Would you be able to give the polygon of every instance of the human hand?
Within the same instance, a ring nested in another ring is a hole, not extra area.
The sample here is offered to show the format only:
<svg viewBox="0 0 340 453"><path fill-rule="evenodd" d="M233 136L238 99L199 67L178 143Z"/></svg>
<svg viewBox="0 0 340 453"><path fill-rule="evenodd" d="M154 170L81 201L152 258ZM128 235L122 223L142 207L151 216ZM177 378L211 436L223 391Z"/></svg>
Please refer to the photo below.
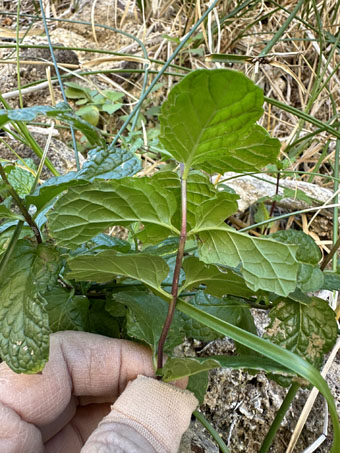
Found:
<svg viewBox="0 0 340 453"><path fill-rule="evenodd" d="M50 335L50 358L41 375L19 375L11 371L4 363L0 365L0 450L7 453L32 452L74 453L79 452L92 432L97 426L99 421L110 412L110 404L123 392L129 381L133 380L140 374L147 376L154 376L150 350L138 344L123 340L112 339L89 333L67 331ZM126 436L130 436L129 416L113 410L110 415L113 424L110 428L110 433L114 431L114 423L124 431ZM98 428L95 432L94 441L88 443L84 448L87 453L99 451L97 440L100 439L102 429ZM132 433L140 444L150 445L142 451L156 451L148 442L153 439L146 441L139 435L145 433L137 427L137 432ZM117 436L104 434L103 442L107 444L117 441ZM185 396L190 399L191 405L185 412L185 418L189 418L194 407L192 395ZM117 400L129 405L129 389ZM167 386L149 378L149 385L161 386L161 393ZM138 387L132 385L128 387L138 392ZM146 406L152 397L146 395ZM143 406L140 410L143 419ZM108 446L108 451L114 451ZM154 409L149 407L146 411Z"/></svg>

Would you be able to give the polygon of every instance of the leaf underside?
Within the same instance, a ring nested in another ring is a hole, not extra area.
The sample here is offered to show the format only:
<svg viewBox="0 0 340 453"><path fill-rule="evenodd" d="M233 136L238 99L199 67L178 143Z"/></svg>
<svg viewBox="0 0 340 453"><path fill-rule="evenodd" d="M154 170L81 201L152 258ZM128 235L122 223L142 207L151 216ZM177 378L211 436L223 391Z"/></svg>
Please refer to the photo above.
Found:
<svg viewBox="0 0 340 453"><path fill-rule="evenodd" d="M286 296L296 288L299 265L295 258L297 246L282 244L271 239L255 238L245 234L237 232L227 227L222 226L218 228L211 226L205 230L198 232L199 240L199 256L202 261L208 264L219 264L236 268L241 263L241 272L248 286L252 291L256 291L260 289L273 292L277 294Z"/></svg>
<svg viewBox="0 0 340 453"><path fill-rule="evenodd" d="M171 219L176 210L176 201L173 195L155 184L148 178L122 178L124 179L109 181L97 181L92 184L72 188L56 202L54 212L49 215L49 227L58 244L72 248L76 247L87 241L110 226L115 225L128 225L133 222L141 221L145 224L149 224L160 231L161 239L166 239L174 228L171 223Z"/></svg>
<svg viewBox="0 0 340 453"><path fill-rule="evenodd" d="M219 69L217 70L200 70L192 72L179 82L171 91L167 99L162 105L160 118L161 128L160 141L169 153L178 161L184 163L187 168L194 167L209 171L218 171L222 173L229 170L238 171L249 171L262 168L266 164L275 162L279 149L279 144L278 140L270 138L263 128L254 125L262 114L263 94L262 90L243 74L232 70ZM213 167L215 159L218 168Z"/></svg>

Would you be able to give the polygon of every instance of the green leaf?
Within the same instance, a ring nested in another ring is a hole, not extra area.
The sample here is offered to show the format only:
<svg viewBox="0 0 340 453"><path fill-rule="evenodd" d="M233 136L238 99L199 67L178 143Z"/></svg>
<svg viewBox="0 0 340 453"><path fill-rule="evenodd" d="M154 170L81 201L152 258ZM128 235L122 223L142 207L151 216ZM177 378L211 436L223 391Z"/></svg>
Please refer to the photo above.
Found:
<svg viewBox="0 0 340 453"><path fill-rule="evenodd" d="M0 197L4 199L7 199L5 198L9 197L9 191L10 187L7 183L6 185L1 179L0 184ZM0 157L0 161L1 163L1 159ZM5 166L5 170L6 172L6 168Z"/></svg>
<svg viewBox="0 0 340 453"><path fill-rule="evenodd" d="M191 229L195 223L195 215L197 207L203 202L215 196L217 192L214 187L210 182L208 176L197 173L191 173L188 175L187 186L187 224ZM153 180L166 189L170 191L175 195L177 203L177 210L173 219L173 224L178 228L180 228L181 220L181 189L179 176L175 172L167 171L160 171L153 176Z"/></svg>
<svg viewBox="0 0 340 453"><path fill-rule="evenodd" d="M324 282L322 288L327 290L334 291L339 291L340 289L340 274L328 271L323 271L324 277Z"/></svg>
<svg viewBox="0 0 340 453"><path fill-rule="evenodd" d="M316 291L323 287L324 281L324 275L318 266L314 266L307 264L302 263L299 270L298 277L298 287L304 292L309 292Z"/></svg>
<svg viewBox="0 0 340 453"><path fill-rule="evenodd" d="M46 301L42 294L55 284L61 264L58 252L50 246L42 244L35 248L29 241L21 240L18 241L6 267L6 273L1 274L0 283L0 355L12 370L18 373L35 373L41 371L48 359L49 347L49 335L50 331L48 317L46 310Z"/></svg>
<svg viewBox="0 0 340 453"><path fill-rule="evenodd" d="M135 239L142 242L146 246L152 246L162 241L169 236L170 233L168 227L161 226L157 224L143 224L144 229L135 235Z"/></svg>
<svg viewBox="0 0 340 453"><path fill-rule="evenodd" d="M168 304L162 299L154 295L138 291L130 292L123 292L115 294L113 300L127 306L129 311L127 318L127 331L128 335L139 340L144 342L150 346L155 356L157 350L157 346L168 310ZM182 319L176 313L168 334L165 345L165 352L172 352L175 346L181 344L184 340L184 333L182 329Z"/></svg>
<svg viewBox="0 0 340 453"><path fill-rule="evenodd" d="M31 189L35 179L35 176L25 168L20 167L16 166L15 168L11 170L8 176L8 180L17 193L22 197L30 193Z"/></svg>
<svg viewBox="0 0 340 453"><path fill-rule="evenodd" d="M13 219L24 220L23 216L17 213L11 211L5 204L1 203L0 206L0 219L3 218L9 218Z"/></svg>
<svg viewBox="0 0 340 453"><path fill-rule="evenodd" d="M143 249L143 253L160 256L164 256L177 254L179 243L179 238L177 237L171 237L164 240L160 243L156 245L147 247Z"/></svg>
<svg viewBox="0 0 340 453"><path fill-rule="evenodd" d="M90 124L94 126L97 126L99 122L100 116L99 110L96 106L92 105L87 105L82 107L77 110L77 115L81 116L82 118Z"/></svg>
<svg viewBox="0 0 340 453"><path fill-rule="evenodd" d="M59 198L54 207L54 212L49 214L49 230L58 243L68 247L73 248L87 241L110 226L115 225L125 226L138 221L160 227L163 235L179 234L178 230L172 226L171 221L172 216L176 210L176 201L171 193L163 189L147 178L125 178L116 181L104 182L97 181L92 184L70 188L67 194Z"/></svg>
<svg viewBox="0 0 340 453"><path fill-rule="evenodd" d="M304 264L300 265L298 276L298 287L304 292L316 291L322 287L324 279L322 272L317 265L321 258L321 253L319 248L310 236L299 230L281 230L268 236L279 242L287 244L294 244L299 245L296 254L296 259Z"/></svg>
<svg viewBox="0 0 340 453"><path fill-rule="evenodd" d="M88 153L88 157L81 170L70 172L62 176L51 178L38 188L33 195L26 198L28 202L36 205L39 211L51 200L69 187L86 184L88 182L92 182L98 179L118 179L129 176L132 176L141 169L141 164L140 159L128 151L118 148L109 148L105 149L95 148Z"/></svg>
<svg viewBox="0 0 340 453"><path fill-rule="evenodd" d="M216 53L218 54L210 54L208 58L212 60L213 62L234 63L250 62L250 63L254 61L254 57L249 55L228 54L222 54Z"/></svg>
<svg viewBox="0 0 340 453"><path fill-rule="evenodd" d="M289 229L291 230L281 230L268 236L280 242L288 244L295 244L299 245L296 254L296 259L301 262L314 265L319 263L322 257L321 252L319 248L311 237L303 232L304 231Z"/></svg>
<svg viewBox="0 0 340 453"><path fill-rule="evenodd" d="M241 313L241 318L239 322L238 323L238 327L242 328L242 329L251 333L257 336L258 335L256 326L252 315L250 309L251 307L247 308L249 309L244 308ZM239 354L257 356L261 355L259 353L245 346L241 343L239 343L235 341L236 351Z"/></svg>
<svg viewBox="0 0 340 453"><path fill-rule="evenodd" d="M106 103L101 106L101 111L103 111L107 113L112 115L114 113L121 108L123 104L119 103L116 104Z"/></svg>
<svg viewBox="0 0 340 453"><path fill-rule="evenodd" d="M89 332L94 333L112 338L120 338L121 331L118 319L110 314L106 309L106 300L92 300L88 315L88 320Z"/></svg>
<svg viewBox="0 0 340 453"><path fill-rule="evenodd" d="M197 229L209 227L214 227L222 224L223 226L225 220L231 215L237 211L238 207L237 203L238 195L227 192L219 192L215 197L208 200L203 203L196 209L195 216L195 224L193 228Z"/></svg>
<svg viewBox="0 0 340 453"><path fill-rule="evenodd" d="M223 204L226 212L232 210L234 213L237 209L237 203L233 201L240 197L237 194L229 196L217 191L213 184L209 180L207 176L199 173L193 173L188 175L187 186L187 217L188 229L193 228L197 222L197 212L206 212L207 204L211 203L215 204L216 210L217 211L220 205ZM227 215L222 220L229 216ZM179 201L180 199L180 192L179 194Z"/></svg>
<svg viewBox="0 0 340 453"><path fill-rule="evenodd" d="M264 371L274 373L283 373L289 375L294 375L287 368L269 359L262 357L260 361L258 357L242 355L237 356L214 356L207 358L177 358L173 357L167 360L162 370L164 382L168 382L188 376L196 375L196 374L216 368L247 369L258 371Z"/></svg>
<svg viewBox="0 0 340 453"><path fill-rule="evenodd" d="M88 316L89 304L88 299L84 296L78 295L74 295L74 291L68 291L61 287L57 287L43 296L47 302L46 309L48 315L50 328L52 332L62 331L67 330L84 331L88 330Z"/></svg>
<svg viewBox="0 0 340 453"><path fill-rule="evenodd" d="M251 290L256 291L260 289L273 292L277 294L286 296L296 288L299 265L295 258L297 246L283 244L272 239L256 238L250 236L236 231L226 226L222 225L218 227L213 226L205 228L203 224L204 231L197 231L199 238L199 256L202 261L208 264L213 263L236 268L241 262L241 272L245 280L247 285Z"/></svg>
<svg viewBox="0 0 340 453"><path fill-rule="evenodd" d="M70 98L71 99L77 99L83 97L90 99L91 97L91 90L88 88L84 86L78 84L74 82L66 82L65 85L66 87L65 92L66 96Z"/></svg>
<svg viewBox="0 0 340 453"><path fill-rule="evenodd" d="M311 206L313 203L313 199L306 195L306 194L303 190L297 189L283 188L283 198L292 198L295 200L300 200L305 202L306 204Z"/></svg>
<svg viewBox="0 0 340 453"><path fill-rule="evenodd" d="M335 342L337 334L337 325L334 312L324 300L312 297L310 303L300 303L290 300L281 300L270 310L269 315L271 321L266 330L266 336L270 341L296 353L307 360L317 368L322 364L323 355L329 351L333 346Z"/></svg>
<svg viewBox="0 0 340 453"><path fill-rule="evenodd" d="M217 317L222 320L228 320L231 324L238 325L242 322L243 312L245 311L249 311L249 305L234 298L217 298L199 291L195 296L190 299L190 303L191 305L199 308L205 312ZM221 337L219 334L191 318L182 315L185 322L184 328L187 337L209 342Z"/></svg>
<svg viewBox="0 0 340 453"><path fill-rule="evenodd" d="M61 121L65 122L76 129L80 130L84 135L88 141L92 146L97 146L106 147L106 142L101 130L91 124L84 119L79 116L71 111L66 111L58 113L52 112L48 112L48 116L52 116Z"/></svg>
<svg viewBox="0 0 340 453"><path fill-rule="evenodd" d="M218 156L230 170L254 170L267 164L275 162L279 149L278 141L270 138L259 126L253 127L262 114L263 92L253 82L241 73L224 69L215 70L200 70L192 72L182 79L171 91L167 99L162 106L160 118L161 128L160 140L165 148L176 160L185 164L187 171L191 166L206 169ZM263 149L259 145L264 144Z"/></svg>
<svg viewBox="0 0 340 453"><path fill-rule="evenodd" d="M13 224L0 233L0 255L6 250L12 238L14 229L16 225L16 222L8 222L0 226L4 227L9 224ZM27 237L32 237L33 235L32 229L29 227L25 227L25 225L22 229L18 239L29 238Z"/></svg>
<svg viewBox="0 0 340 453"><path fill-rule="evenodd" d="M86 98L81 98L83 99L80 99L74 103L78 106L81 106L86 104L90 101Z"/></svg>
<svg viewBox="0 0 340 453"><path fill-rule="evenodd" d="M131 248L130 244L126 241L109 235L108 234L100 233L91 240L91 243L93 243L95 247L91 250L108 249L112 249L118 252L124 253L128 253L129 252Z"/></svg>
<svg viewBox="0 0 340 453"><path fill-rule="evenodd" d="M201 372L197 374L189 376L189 381L186 389L192 392L198 400L200 404L203 404L204 399L207 389L209 381L209 375L208 371L204 372Z"/></svg>
<svg viewBox="0 0 340 453"><path fill-rule="evenodd" d="M162 285L168 285L168 292L171 292L171 289L173 281L173 277L176 264L176 256L172 256L170 257L164 257L169 269L169 272L164 281L163 279ZM180 272L178 280L178 284L181 286L185 278L185 275L182 268L181 270L180 268Z"/></svg>
<svg viewBox="0 0 340 453"><path fill-rule="evenodd" d="M260 170L268 164L276 162L280 147L280 142L275 138L271 138L267 131L259 125L255 125L251 131L238 139L233 148L228 149L227 156L225 151L218 150L211 156L209 161L205 161L203 156L199 161L198 166L204 165L204 170L210 173L218 173L222 174L229 171L240 172Z"/></svg>
<svg viewBox="0 0 340 453"><path fill-rule="evenodd" d="M96 179L118 179L129 176L132 176L136 173L141 170L141 160L129 151L119 148L108 147L107 149L104 149L100 148L95 148L88 153L88 158L79 174L81 179L85 179L90 182L92 182Z"/></svg>
<svg viewBox="0 0 340 453"><path fill-rule="evenodd" d="M102 91L104 95L104 96L110 100L110 101L115 102L123 98L124 97L124 93L120 92L116 92L111 90L104 90Z"/></svg>
<svg viewBox="0 0 340 453"><path fill-rule="evenodd" d="M104 283L110 281L117 275L136 279L142 282L146 285L158 291L161 291L161 284L168 274L169 268L165 261L161 257L140 253L123 255L111 250L100 252L96 255L80 255L75 258L69 260L68 264L71 271L67 274L67 278L79 281L95 281L99 283Z"/></svg>
<svg viewBox="0 0 340 453"><path fill-rule="evenodd" d="M295 354L291 352L241 329L225 321L223 321L179 299L176 306L178 310L206 326L225 336L229 337L249 348L262 354L287 368L310 382L321 392L326 399L332 420L334 432L334 443L332 449L332 453L336 453L340 448L340 426L337 411L333 397L325 380L315 368L307 362Z"/></svg>
<svg viewBox="0 0 340 453"><path fill-rule="evenodd" d="M1 125L10 120L15 121L31 121L35 119L39 115L45 115L49 112L55 110L60 111L60 109L57 105L56 108L49 106L38 106L36 105L31 107L19 109L7 110L0 110Z"/></svg>
<svg viewBox="0 0 340 453"><path fill-rule="evenodd" d="M106 146L106 142L100 130L90 124L72 112L68 104L61 102L54 107L48 106L38 106L36 105L32 107L20 109L6 110L0 110L0 125L2 125L9 121L32 121L39 115L46 115L67 123L80 130L86 137L90 144L97 145Z"/></svg>
<svg viewBox="0 0 340 453"><path fill-rule="evenodd" d="M228 217L238 209L236 201L239 197L236 193L218 192L214 186L209 180L208 176L198 172L193 172L188 175L187 184L187 219L188 231L193 228L197 228L197 223L201 223L202 215L206 220L211 218L211 222L216 222L221 223ZM153 176L153 180L172 192L176 197L178 208L173 223L180 229L181 207L181 199L180 180L177 174L173 172L167 171L157 173Z"/></svg>
<svg viewBox="0 0 340 453"><path fill-rule="evenodd" d="M206 292L217 297L230 295L248 298L255 296L255 293L246 286L243 278L232 271L228 269L220 270L217 266L205 264L195 257L186 257L183 262L182 268L183 267L185 274L185 281L183 285L179 290L179 294L186 289L191 289L198 286L203 283L207 286Z"/></svg>

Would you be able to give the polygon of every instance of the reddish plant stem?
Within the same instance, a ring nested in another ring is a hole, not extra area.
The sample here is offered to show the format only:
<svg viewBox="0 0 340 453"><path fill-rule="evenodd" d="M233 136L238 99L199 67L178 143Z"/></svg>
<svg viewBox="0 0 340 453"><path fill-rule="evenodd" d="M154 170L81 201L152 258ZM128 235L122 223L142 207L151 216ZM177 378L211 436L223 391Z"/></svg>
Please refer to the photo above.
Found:
<svg viewBox="0 0 340 453"><path fill-rule="evenodd" d="M181 229L179 245L176 258L176 262L173 277L171 295L172 293L172 298L170 302L166 319L164 323L160 338L158 343L157 360L157 368L159 369L163 368L163 355L164 345L173 319L175 311L178 293L179 279L183 257L187 233L186 227L187 219L187 181L183 177L184 165L180 163L181 175ZM158 378L161 379L160 375Z"/></svg>
<svg viewBox="0 0 340 453"><path fill-rule="evenodd" d="M277 173L277 177L276 186L275 195L278 195L279 189L280 176L280 172ZM276 204L276 200L275 199L272 203L271 208L269 215L269 217L272 217Z"/></svg>
<svg viewBox="0 0 340 453"><path fill-rule="evenodd" d="M280 172L277 173L277 177L276 186L275 195L278 195L279 189L280 176ZM274 200L271 205L270 213L269 214L269 218L271 218L273 216L274 210L276 206L276 200ZM267 235L270 227L268 226L271 224L267 224L269 225L265 228L264 235Z"/></svg>
<svg viewBox="0 0 340 453"><path fill-rule="evenodd" d="M340 236L339 236L336 242L333 246L329 253L323 260L320 266L320 269L323 271L334 255L339 247L340 247Z"/></svg>

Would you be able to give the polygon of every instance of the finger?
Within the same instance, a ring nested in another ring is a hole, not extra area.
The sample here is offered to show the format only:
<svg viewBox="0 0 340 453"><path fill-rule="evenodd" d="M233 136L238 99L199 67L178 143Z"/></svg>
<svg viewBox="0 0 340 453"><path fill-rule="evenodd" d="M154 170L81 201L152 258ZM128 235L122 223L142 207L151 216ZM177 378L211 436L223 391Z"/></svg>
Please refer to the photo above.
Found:
<svg viewBox="0 0 340 453"><path fill-rule="evenodd" d="M59 431L55 436L45 443L45 453L52 453L79 452L92 432L93 432L100 422L110 411L110 404L95 404L84 407L78 407L76 414L72 420L72 422Z"/></svg>
<svg viewBox="0 0 340 453"><path fill-rule="evenodd" d="M11 408L7 407L0 403L0 452L15 453L21 452L30 453L43 453L44 449L41 434L37 427L22 420Z"/></svg>
<svg viewBox="0 0 340 453"><path fill-rule="evenodd" d="M39 426L43 426L53 422L66 410L73 394L80 397L89 396L100 401L113 402L124 389L129 381L135 379L139 373L148 376L154 376L150 350L138 344L123 340L111 339L98 335L82 332L66 331L51 335L50 342L50 358L41 375L19 375L14 373L4 364L0 364L0 402L13 409L24 420ZM2 424L7 420L0 420Z"/></svg>

